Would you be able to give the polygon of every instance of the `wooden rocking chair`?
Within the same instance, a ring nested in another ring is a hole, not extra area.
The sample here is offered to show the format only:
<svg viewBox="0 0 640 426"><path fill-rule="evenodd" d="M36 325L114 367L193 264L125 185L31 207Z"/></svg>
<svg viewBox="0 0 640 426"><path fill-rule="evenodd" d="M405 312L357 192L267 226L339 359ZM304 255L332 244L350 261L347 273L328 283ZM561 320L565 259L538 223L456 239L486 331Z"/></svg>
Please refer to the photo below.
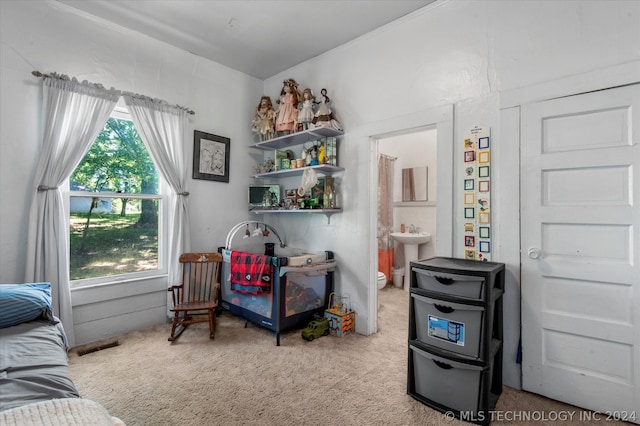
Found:
<svg viewBox="0 0 640 426"><path fill-rule="evenodd" d="M172 286L167 290L172 293L173 306L171 310L174 314L173 322L169 341L175 341L190 324L209 321L210 340L214 338L215 328L215 311L218 306L218 301L220 290L219 278L222 255L218 253L185 253L180 256L179 261L182 265L182 284Z"/></svg>

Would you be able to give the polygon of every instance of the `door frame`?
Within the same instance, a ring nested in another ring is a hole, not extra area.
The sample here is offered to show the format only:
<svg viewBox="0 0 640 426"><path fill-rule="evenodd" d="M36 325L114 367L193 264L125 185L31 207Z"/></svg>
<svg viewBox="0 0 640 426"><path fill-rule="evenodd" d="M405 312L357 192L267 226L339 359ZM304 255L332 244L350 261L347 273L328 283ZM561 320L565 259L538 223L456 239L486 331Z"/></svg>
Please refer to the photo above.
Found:
<svg viewBox="0 0 640 426"><path fill-rule="evenodd" d="M500 114L500 133L496 147L501 157L500 164L514 164L520 177L520 107L525 104L600 90L636 83L640 74L640 60L624 64L610 67L507 91L501 93L499 102ZM516 360L518 356L511 343L519 341L521 326L521 276L520 257L521 243L520 196L519 179L502 179L496 175L496 212L501 216L494 226L501 244L495 244L494 255L506 264L504 318L518 318L517 322L506 321L504 330L505 352L503 367L504 384L522 390L522 367ZM500 238L500 234L509 235L517 235L517 238ZM499 172L501 168L495 167L494 171ZM501 201L512 200L507 204Z"/></svg>
<svg viewBox="0 0 640 426"><path fill-rule="evenodd" d="M437 129L437 192L436 213L437 217L436 234L436 256L451 256L453 252L453 158L453 105L449 104L412 114L369 124L362 132L366 134L369 140L369 201L369 278L367 282L372 283L377 282L378 260L377 247L377 211L378 197L377 193L378 177L377 159L378 153L378 140L387 137L410 133L429 127ZM377 321L377 286L373 285L367 286L367 300L369 316L368 330L372 333L376 333Z"/></svg>

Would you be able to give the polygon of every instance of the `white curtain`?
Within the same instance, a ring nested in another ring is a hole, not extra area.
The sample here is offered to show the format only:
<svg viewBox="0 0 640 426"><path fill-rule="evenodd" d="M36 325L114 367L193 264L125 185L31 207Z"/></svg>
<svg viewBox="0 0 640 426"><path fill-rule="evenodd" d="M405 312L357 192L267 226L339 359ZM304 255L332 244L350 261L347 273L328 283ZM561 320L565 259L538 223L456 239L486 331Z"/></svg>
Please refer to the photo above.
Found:
<svg viewBox="0 0 640 426"><path fill-rule="evenodd" d="M53 312L61 319L71 346L75 343L68 267L69 245L61 186L76 168L102 129L120 97L120 92L112 89L108 91L101 86L53 74L43 80L43 133L42 148L36 172L35 184L30 213L27 246L25 282L50 282L52 287Z"/></svg>
<svg viewBox="0 0 640 426"><path fill-rule="evenodd" d="M188 208L187 174L188 170L184 154L184 150L188 120L187 115L187 110L181 107L168 105L166 102L128 93L124 93L123 97L142 140L160 173L170 186L172 190L168 198L168 205L166 210L169 214L168 223L169 234L167 243L168 247L168 271L169 285L175 284L179 282L180 269L178 259L181 253L190 251L190 232Z"/></svg>

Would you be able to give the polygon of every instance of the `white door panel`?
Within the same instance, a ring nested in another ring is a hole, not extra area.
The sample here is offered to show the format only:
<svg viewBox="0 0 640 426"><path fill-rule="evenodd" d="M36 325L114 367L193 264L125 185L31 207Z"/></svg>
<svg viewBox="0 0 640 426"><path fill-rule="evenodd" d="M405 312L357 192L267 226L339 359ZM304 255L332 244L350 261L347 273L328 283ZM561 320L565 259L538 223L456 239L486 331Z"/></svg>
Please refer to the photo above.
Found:
<svg viewBox="0 0 640 426"><path fill-rule="evenodd" d="M623 410L636 413L635 422L640 422L640 257L640 142L640 84L522 106L521 181L521 239L523 388L562 401L597 411Z"/></svg>

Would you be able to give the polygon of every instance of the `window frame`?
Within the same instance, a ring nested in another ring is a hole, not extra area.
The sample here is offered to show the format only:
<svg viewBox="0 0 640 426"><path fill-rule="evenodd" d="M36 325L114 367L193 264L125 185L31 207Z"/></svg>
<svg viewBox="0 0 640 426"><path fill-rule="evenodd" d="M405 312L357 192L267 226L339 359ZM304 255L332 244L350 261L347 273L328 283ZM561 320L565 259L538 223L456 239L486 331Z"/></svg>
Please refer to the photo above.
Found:
<svg viewBox="0 0 640 426"><path fill-rule="evenodd" d="M65 188L63 192L65 208L65 220L68 256L67 272L71 289L86 287L120 284L124 282L131 282L147 280L151 278L168 276L167 258L168 252L167 242L168 230L168 216L166 212L168 204L168 185L158 170L158 194L102 192L97 192L70 190L70 179L66 179ZM158 268L154 270L124 273L111 275L73 280L70 277L70 263L71 259L70 246L70 205L72 197L95 197L98 193L100 198L120 199L124 198L133 199L147 199L158 200ZM109 118L132 121L131 117L126 107L118 105Z"/></svg>

